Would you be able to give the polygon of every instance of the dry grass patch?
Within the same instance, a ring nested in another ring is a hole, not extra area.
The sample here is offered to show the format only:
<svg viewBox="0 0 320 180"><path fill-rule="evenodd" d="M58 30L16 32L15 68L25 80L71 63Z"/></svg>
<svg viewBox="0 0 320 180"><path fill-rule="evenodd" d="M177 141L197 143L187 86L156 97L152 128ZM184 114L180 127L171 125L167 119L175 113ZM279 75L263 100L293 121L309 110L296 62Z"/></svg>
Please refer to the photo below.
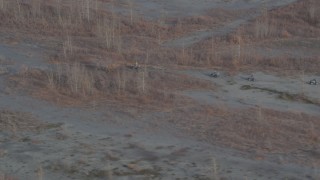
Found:
<svg viewBox="0 0 320 180"><path fill-rule="evenodd" d="M25 72L11 77L9 83L11 88L24 90L37 97L61 104L66 104L70 105L94 102L98 104L105 102L115 103L115 102L139 105L153 105L157 107L170 107L188 101L176 92L182 90L197 88L213 88L207 81L200 81L187 76L171 73L164 70L156 70L146 66L136 69L132 69L126 66L118 66L114 68L93 67L78 63L71 63L56 65L47 70L29 69Z"/></svg>
<svg viewBox="0 0 320 180"><path fill-rule="evenodd" d="M289 70L304 70L310 72L316 72L319 67L319 57L290 57L285 55L285 53L280 56L275 55L271 50L270 55L259 52L259 47L264 43L290 43L292 41L300 42L305 40L310 41L317 41L320 33L320 28L318 20L320 17L319 11L320 7L320 1L306 0L301 0L287 6L275 9L264 13L260 16L246 24L239 27L233 32L225 36L209 38L191 47L185 49L189 61L185 60L183 64L188 65L208 67L208 66L219 67L232 70L250 69L251 68L257 69L258 68L276 71ZM306 48L314 50L317 46L310 47L300 44L297 48ZM275 49L278 48L271 46Z"/></svg>
<svg viewBox="0 0 320 180"><path fill-rule="evenodd" d="M10 131L14 133L18 133L24 131L35 131L39 130L44 127L44 124L42 123L38 120L31 114L29 113L20 112L8 110L1 109L3 110L0 110L0 130L3 131Z"/></svg>
<svg viewBox="0 0 320 180"><path fill-rule="evenodd" d="M293 161L297 160L304 163L314 162L319 164L320 162L316 160L320 153L319 148L320 138L320 125L318 117L309 115L303 113L289 112L283 112L259 107L248 109L232 109L222 106L218 107L210 106L199 106L194 107L178 109L171 113L165 118L178 127L204 141L251 152L276 153L293 156ZM300 156L304 156L303 160Z"/></svg>
<svg viewBox="0 0 320 180"><path fill-rule="evenodd" d="M307 37L309 38L314 37L318 37L320 30L320 21L319 23L320 15L320 2L315 0L300 0L285 7L279 8L263 14L263 15L250 24L242 27L239 29L241 34L247 41L249 40L253 41L265 39L287 38L294 37Z"/></svg>

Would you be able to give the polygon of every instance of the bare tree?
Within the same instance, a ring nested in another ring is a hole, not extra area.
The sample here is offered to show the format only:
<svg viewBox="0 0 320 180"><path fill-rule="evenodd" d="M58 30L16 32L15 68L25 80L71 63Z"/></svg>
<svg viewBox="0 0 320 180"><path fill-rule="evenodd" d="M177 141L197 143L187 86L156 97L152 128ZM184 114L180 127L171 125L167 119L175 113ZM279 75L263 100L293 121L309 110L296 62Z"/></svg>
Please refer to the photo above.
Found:
<svg viewBox="0 0 320 180"><path fill-rule="evenodd" d="M0 10L4 11L4 0L0 0Z"/></svg>

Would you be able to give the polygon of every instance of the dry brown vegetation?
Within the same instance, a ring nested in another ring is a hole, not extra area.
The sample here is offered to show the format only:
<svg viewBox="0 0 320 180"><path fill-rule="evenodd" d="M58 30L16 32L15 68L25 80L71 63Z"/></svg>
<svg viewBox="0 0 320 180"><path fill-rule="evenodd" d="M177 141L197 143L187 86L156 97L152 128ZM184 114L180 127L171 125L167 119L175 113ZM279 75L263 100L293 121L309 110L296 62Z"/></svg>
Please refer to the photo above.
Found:
<svg viewBox="0 0 320 180"><path fill-rule="evenodd" d="M259 42L269 40L273 40L293 38L318 38L320 31L320 21L319 23L320 15L320 2L315 0L300 0L287 6L271 10L270 11L262 10L261 16L258 17L251 21L249 24L243 25L236 30L232 35L231 33L229 40L235 37L240 36L243 43L255 42Z"/></svg>
<svg viewBox="0 0 320 180"><path fill-rule="evenodd" d="M132 23L130 17L119 16L113 13L102 10L96 7L95 1L88 3L83 0L78 3L74 1L70 0L66 2L56 1L32 1L32 3L28 3L20 1L13 1L3 0L4 4L1 12L2 20L0 25L5 29L14 29L18 31L26 31L31 34L36 34L49 35L61 40L63 47L60 51L61 56L67 52L71 53L78 59L93 57L107 61L111 59L133 63L136 61L140 62L144 61L143 57L148 53L150 57L148 63L165 65L176 64L192 66L220 66L226 68L235 68L232 66L250 66L256 59L260 66L264 65L263 61L271 61L268 59L262 59L256 54L249 52L248 55L241 58L246 60L235 63L238 53L237 51L238 47L232 48L232 46L244 46L255 39L259 41L272 38L305 37L316 37L319 33L319 24L317 20L319 16L319 5L318 1L306 0L298 2L286 7L267 12L247 26L240 28L235 35L220 38L216 38L200 44L199 49L198 46L187 48L185 50L167 49L158 45L164 41L198 29L204 29L209 28L227 21L237 15L246 13L241 11L234 13L223 10L216 10L202 17L197 17L169 19L165 18L155 23L136 16ZM290 65L292 60L285 57L281 57L282 61ZM246 52L241 52L241 54L246 54ZM219 17L225 17L220 20Z"/></svg>
<svg viewBox="0 0 320 180"><path fill-rule="evenodd" d="M30 114L28 113L18 112L7 110L0 110L0 125L1 123L0 130L3 131L10 131L16 134L22 131L31 131L36 130L43 125L42 124L42 123Z"/></svg>
<svg viewBox="0 0 320 180"><path fill-rule="evenodd" d="M294 156L293 161L297 159L304 163L314 162L319 164L320 162L312 157L319 152L320 132L320 124L317 117L308 115L303 113L293 112L283 112L259 107L248 109L234 109L221 105L220 107L210 106L203 106L177 109L165 118L187 132L197 137L201 140L212 143L230 147L255 153L263 153L278 154ZM298 158L294 153L303 154L305 158Z"/></svg>
<svg viewBox="0 0 320 180"><path fill-rule="evenodd" d="M15 178L12 176L7 175L5 174L1 174L0 172L0 180L17 180L17 178Z"/></svg>
<svg viewBox="0 0 320 180"><path fill-rule="evenodd" d="M165 18L163 24L164 24L166 28L164 36L165 40L170 38L174 38L178 37L183 36L191 32L198 31L196 30L211 29L217 27L218 27L231 21L237 17L243 15L251 13L252 12L245 10L247 11L241 10L237 11L225 9L215 9L207 12L206 11L204 15L199 16L195 16L176 18Z"/></svg>
<svg viewBox="0 0 320 180"><path fill-rule="evenodd" d="M255 48L265 44L269 44L271 45L279 43L290 45L290 43L297 44L294 42L315 41L319 44L320 24L317 19L320 19L320 2L311 0L301 0L285 7L263 12L262 15L247 24L241 26L232 33L224 37L210 38L203 42L199 43L193 47L186 50L188 52L193 52L187 56L194 60L192 65L197 66L216 66L238 70L243 69L259 68L264 70L279 71L287 70L292 71L300 71L317 72L320 66L319 57L308 57L304 58L296 57L291 57L284 55L274 57L271 52L270 57L266 57L260 54Z"/></svg>
<svg viewBox="0 0 320 180"><path fill-rule="evenodd" d="M46 72L32 69L21 73L22 80L15 79L21 87L29 88L29 83L33 85L33 93L45 98L68 99L96 99L92 97L104 97L111 101L122 99L131 100L135 102L153 102L160 101L173 103L176 96L172 91L179 87L206 86L204 82L197 82L182 76L183 81L179 80L180 76L152 71L147 68L148 64L175 64L178 55L170 50L162 50L158 43L163 40L158 37L166 38L173 30L163 25L136 18L133 22L129 19L101 9L97 6L101 1L76 1L72 0L64 1L15 1L3 0L3 5L0 11L1 26L2 31L15 30L17 34L26 32L29 36L39 40L39 36L48 36L48 40L55 39L50 47L56 50L49 58L51 62L56 64ZM137 63L145 65L139 71L131 70L125 67Z"/></svg>
<svg viewBox="0 0 320 180"><path fill-rule="evenodd" d="M315 67L319 67L318 57L311 57L304 60L302 65L300 58L284 57L266 58L254 51L242 50L246 47L254 47L264 41L301 37L316 38L320 31L318 20L319 14L319 1L303 0L286 7L267 12L248 25L241 27L232 35L210 39L194 46L181 49L169 49L162 47L161 43L168 39L180 36L194 30L210 28L232 19L236 15L247 13L241 11L234 13L223 10L216 10L201 17L193 17L170 19L164 17L157 22L149 21L136 16L132 22L131 17L119 16L110 12L97 8L95 2L80 1L80 3L70 0L66 2L56 1L33 1L29 3L18 1L11 1L3 0L4 5L1 11L1 26L3 30L15 29L17 31L33 34L51 36L60 41L55 47L58 52L51 59L62 61L70 60L75 61L89 61L94 62L101 61L106 64L133 63L137 62L163 66L178 65L202 67L220 67L233 70L246 69L252 67L268 68L272 70L282 69L284 64L289 70L304 70L313 72ZM148 55L148 62L145 62Z"/></svg>
<svg viewBox="0 0 320 180"><path fill-rule="evenodd" d="M0 24L2 31L16 31L16 33L27 33L31 36L40 36L53 37L58 42L55 47L59 53L52 58L56 59L73 59L79 60L91 58L94 61L101 59L109 63L111 61L132 63L137 62L141 63L145 61L144 57L148 54L150 58L147 64L162 65L193 65L200 66L207 65L207 58L197 52L193 53L191 49L186 50L186 53L176 49L168 49L161 46L162 42L200 29L209 29L226 22L241 14L248 12L235 12L224 10L216 10L212 12L208 12L206 16L179 18L169 19L165 17L156 22L145 20L139 17L135 17L133 23L129 17L122 16L97 8L96 3L100 4L100 1L90 1L82 0L78 2L73 0L63 1L32 1L28 2L19 0L15 1L3 0L3 7L0 11Z"/></svg>
<svg viewBox="0 0 320 180"><path fill-rule="evenodd" d="M13 29L33 35L40 34L57 38L59 42L56 48L58 52L50 58L55 65L46 72L42 70L32 69L12 78L15 83L14 87L23 87L30 90L33 94L52 101L72 104L75 100L94 100L103 99L113 102L115 101L163 105L174 104L177 96L174 91L181 89L210 87L205 83L183 76L152 69L150 64L166 66L175 65L182 65L196 67L220 67L231 70L247 69L252 67L277 70L282 69L316 72L320 66L319 57L312 57L304 59L280 56L282 57L264 58L253 51L244 52L240 49L246 46L255 46L258 41L275 41L279 39L296 38L317 38L320 32L319 21L319 1L302 0L289 6L263 13L263 15L244 27L240 27L235 33L225 37L213 38L189 48L181 49L168 49L160 46L161 42L169 38L184 34L191 30L211 27L236 15L229 12L219 11L209 13L205 16L177 19L162 19L156 23L139 18L124 17L99 9L95 3L88 3L84 0L79 3L71 0L65 2L57 1L18 1L1 0L0 25L4 31ZM143 65L137 70L126 67L136 62ZM213 19L212 17L220 13L227 15L226 19Z"/></svg>
<svg viewBox="0 0 320 180"><path fill-rule="evenodd" d="M255 153L277 154L294 157L289 161L320 164L319 158L320 124L318 117L296 112L283 112L259 107L247 109L232 109L223 104L219 106L200 105L181 95L180 90L201 89L211 90L215 88L211 83L174 72L178 68L220 68L229 72L252 69L259 70L306 72L318 72L320 67L320 57L297 58L284 56L268 57L260 55L254 48L264 43L291 43L291 41L312 40L319 42L320 26L320 1L312 0L301 0L288 6L266 12L261 16L227 35L209 38L199 43L185 48L165 48L162 43L200 29L210 29L231 21L238 15L242 15L250 12L233 12L225 10L216 10L201 16L181 18L162 18L155 22L135 16L121 16L99 7L99 3L109 1L105 0L90 1L86 0L13 0L0 0L0 33L14 33L19 39L14 44L29 38L34 42L40 41L49 49L53 49L48 58L48 67L43 69L27 68L8 78L9 90L17 90L60 105L82 105L87 106L116 104L118 109L130 106L139 107L144 110L159 110L165 115L159 118L160 122L168 121L184 131L204 141L217 145ZM0 130L9 130L14 134L20 131L39 130L46 127L29 114L2 110L0 114ZM296 96L294 100L305 102L304 96ZM0 180L13 179L0 173ZM0 67L0 75L7 70ZM252 47L252 51L244 50Z"/></svg>
<svg viewBox="0 0 320 180"><path fill-rule="evenodd" d="M320 2L313 0L303 0L283 8L277 9L267 13L255 21L256 25L263 24L268 28L264 28L269 32L264 32L260 35L259 31L254 33L258 35L254 38L279 38L302 37L315 38L319 37L320 29L319 18L320 20Z"/></svg>
<svg viewBox="0 0 320 180"><path fill-rule="evenodd" d="M135 104L151 104L156 106L167 107L184 102L188 100L177 94L174 91L190 89L213 88L207 81L200 81L184 75L174 74L170 72L155 70L150 69L146 67L137 69L132 69L126 66L117 67L112 69L98 66L94 67L78 63L72 63L70 64L63 64L55 65L51 70L45 71L37 69L30 69L11 78L11 88L16 89L23 88L25 91L27 88L32 95L53 101L60 104L77 104L82 101L87 102L123 102Z"/></svg>

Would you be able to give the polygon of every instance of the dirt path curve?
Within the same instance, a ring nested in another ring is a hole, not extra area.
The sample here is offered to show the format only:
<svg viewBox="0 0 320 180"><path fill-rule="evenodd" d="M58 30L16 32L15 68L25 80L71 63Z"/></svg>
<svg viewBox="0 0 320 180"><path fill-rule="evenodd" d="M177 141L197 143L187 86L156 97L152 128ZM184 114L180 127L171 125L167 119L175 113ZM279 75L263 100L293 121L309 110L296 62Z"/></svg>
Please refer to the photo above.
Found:
<svg viewBox="0 0 320 180"><path fill-rule="evenodd" d="M193 32L185 36L177 38L177 39L167 41L162 44L162 46L172 48L187 47L192 46L192 45L197 43L210 37L218 37L226 35L230 33L236 29L236 28L252 19L258 15L254 14L241 19L239 19L227 24L222 27L219 28Z"/></svg>
<svg viewBox="0 0 320 180"><path fill-rule="evenodd" d="M252 13L238 18L231 22L219 28L193 32L181 37L171 40L169 40L163 43L162 46L167 47L173 48L177 48L188 47L201 41L211 37L218 37L226 35L230 33L236 29L241 25L247 23L260 15L261 15L261 11L256 11ZM247 7L258 9L264 5L266 9L271 10L294 2L297 0L288 0L278 1L270 0L268 1L263 1L265 2L258 1L254 1L250 6L241 4L239 4L233 8L249 8Z"/></svg>

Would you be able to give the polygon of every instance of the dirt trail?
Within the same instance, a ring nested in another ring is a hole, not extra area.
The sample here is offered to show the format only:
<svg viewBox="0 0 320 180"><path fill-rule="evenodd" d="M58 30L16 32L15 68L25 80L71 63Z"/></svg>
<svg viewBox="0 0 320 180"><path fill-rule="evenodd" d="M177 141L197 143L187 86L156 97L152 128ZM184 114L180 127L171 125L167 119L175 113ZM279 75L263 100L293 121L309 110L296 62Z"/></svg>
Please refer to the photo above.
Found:
<svg viewBox="0 0 320 180"><path fill-rule="evenodd" d="M245 79L250 76L251 73L245 74L241 73L234 76L230 76L223 74L218 78L214 78L207 76L212 72L209 70L192 70L182 72L182 73L204 80L212 81L218 88L216 92L208 91L186 91L184 94L196 100L200 103L219 105L223 104L230 107L241 108L255 107L259 106L273 109L283 111L307 113L315 115L319 115L320 105L309 102L294 100L288 97L299 95L303 93L306 99L319 103L320 101L320 86L316 86L308 85L306 82L312 79L320 79L320 76L314 75L308 75L292 77L282 77L270 74L259 72L252 73L257 81L253 82L250 82ZM288 96L287 99L281 96Z"/></svg>
<svg viewBox="0 0 320 180"><path fill-rule="evenodd" d="M211 37L218 37L227 35L235 30L240 26L261 15L261 11L254 11L253 13L240 17L225 25L219 28L194 32L178 38L164 42L162 45L166 47L173 47L177 48L188 47L201 41ZM256 1L253 3L249 5L241 4L237 4L232 7L236 9L238 8L240 9L253 8L258 9L262 7L267 9L268 10L274 9L279 7L282 6L295 2L295 0L278 1L274 1L270 0L272 1L265 1L264 4L262 2Z"/></svg>
<svg viewBox="0 0 320 180"><path fill-rule="evenodd" d="M1 51L0 57L2 60L7 62L12 66L13 66L12 70L20 70L18 69L22 67L20 66L25 66L37 68L43 68L47 67L48 64L42 61L42 57L36 52L41 50L40 48L36 46L32 46L28 44L21 44L18 46L12 46L8 45L0 44L0 53Z"/></svg>
<svg viewBox="0 0 320 180"><path fill-rule="evenodd" d="M218 37L226 35L232 32L233 31L242 24L245 23L258 15L254 14L241 19L239 19L227 24L222 27L214 29L207 30L201 31L193 32L185 36L177 38L177 39L167 41L162 44L162 46L173 48L186 47L192 46L192 45L197 43L210 37Z"/></svg>

